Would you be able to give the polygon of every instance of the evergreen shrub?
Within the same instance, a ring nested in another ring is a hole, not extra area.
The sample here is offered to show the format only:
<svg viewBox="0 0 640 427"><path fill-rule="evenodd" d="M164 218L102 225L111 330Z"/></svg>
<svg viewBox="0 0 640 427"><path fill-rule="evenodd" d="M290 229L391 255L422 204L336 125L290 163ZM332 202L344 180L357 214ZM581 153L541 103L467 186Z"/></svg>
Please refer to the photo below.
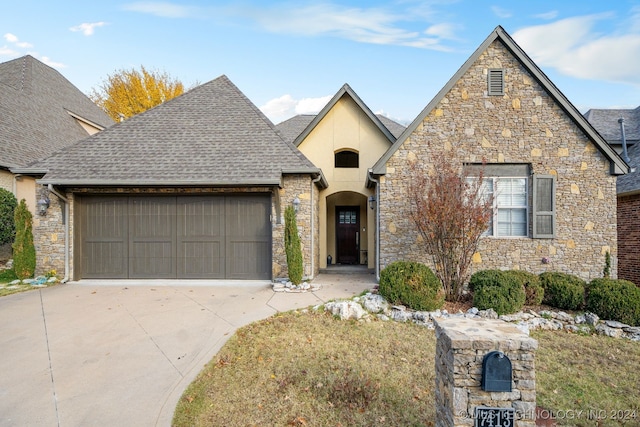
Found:
<svg viewBox="0 0 640 427"><path fill-rule="evenodd" d="M400 304L414 310L423 311L432 311L440 308L444 305L445 297L441 282L428 266L417 262L403 261L398 261L390 264L380 272L379 294L392 304Z"/></svg>
<svg viewBox="0 0 640 427"><path fill-rule="evenodd" d="M541 283L544 289L544 297L543 302L553 307L569 310L578 310L584 307L585 290L586 282L578 277L570 274L558 272L544 272L539 275Z"/></svg>
<svg viewBox="0 0 640 427"><path fill-rule="evenodd" d="M499 315L513 313L521 310L524 305L526 297L524 287L521 282L514 275L504 271L496 270L483 270L475 273L471 276L469 286L473 293L473 302L475 307L482 310L491 308Z"/></svg>

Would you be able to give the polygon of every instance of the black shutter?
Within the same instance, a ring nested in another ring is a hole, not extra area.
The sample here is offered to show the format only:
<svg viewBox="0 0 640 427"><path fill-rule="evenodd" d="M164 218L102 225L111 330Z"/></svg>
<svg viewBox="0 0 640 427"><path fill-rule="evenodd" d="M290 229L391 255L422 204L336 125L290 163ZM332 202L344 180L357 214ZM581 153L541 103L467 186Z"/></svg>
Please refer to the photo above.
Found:
<svg viewBox="0 0 640 427"><path fill-rule="evenodd" d="M556 202L555 198L556 186L556 175L533 175L533 238L554 238L556 234Z"/></svg>

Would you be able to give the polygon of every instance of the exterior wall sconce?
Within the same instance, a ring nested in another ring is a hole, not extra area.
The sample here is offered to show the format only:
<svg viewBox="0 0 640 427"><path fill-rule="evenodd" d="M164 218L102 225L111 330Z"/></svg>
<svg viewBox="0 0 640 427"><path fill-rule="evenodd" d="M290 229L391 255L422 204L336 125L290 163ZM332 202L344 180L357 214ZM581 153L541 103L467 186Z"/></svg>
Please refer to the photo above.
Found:
<svg viewBox="0 0 640 427"><path fill-rule="evenodd" d="M375 196L369 196L368 199L369 206L371 210L375 209L376 204L376 200Z"/></svg>
<svg viewBox="0 0 640 427"><path fill-rule="evenodd" d="M46 215L47 210L50 206L50 202L49 198L46 196L37 201L37 208L39 215L43 216Z"/></svg>
<svg viewBox="0 0 640 427"><path fill-rule="evenodd" d="M292 204L295 212L297 213L299 209L300 203L301 203L299 198L296 196L293 201Z"/></svg>

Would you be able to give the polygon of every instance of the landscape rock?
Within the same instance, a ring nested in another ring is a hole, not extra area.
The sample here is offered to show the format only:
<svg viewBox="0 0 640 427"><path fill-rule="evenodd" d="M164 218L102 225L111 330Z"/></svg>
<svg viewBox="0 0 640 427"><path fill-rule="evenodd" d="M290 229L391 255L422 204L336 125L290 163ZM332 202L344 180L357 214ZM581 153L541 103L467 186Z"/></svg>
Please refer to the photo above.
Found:
<svg viewBox="0 0 640 427"><path fill-rule="evenodd" d="M377 294L368 293L361 298L363 307L370 313L375 313L386 312L389 308L389 304L381 295Z"/></svg>
<svg viewBox="0 0 640 427"><path fill-rule="evenodd" d="M358 320L365 316L367 313L359 303L351 301L340 301L336 302L330 302L325 305L325 309L331 312L333 315L338 316L343 320L353 319Z"/></svg>
<svg viewBox="0 0 640 427"><path fill-rule="evenodd" d="M478 312L478 316L483 318L490 319L498 319L498 315L494 310L490 308L491 309L481 310Z"/></svg>
<svg viewBox="0 0 640 427"><path fill-rule="evenodd" d="M621 329L630 327L631 326L617 321L609 320L605 320L604 322L607 326L612 328Z"/></svg>
<svg viewBox="0 0 640 427"><path fill-rule="evenodd" d="M610 327L603 323L599 323L595 328L596 330L599 334L611 337L617 338L622 337L623 333L623 330L618 328Z"/></svg>

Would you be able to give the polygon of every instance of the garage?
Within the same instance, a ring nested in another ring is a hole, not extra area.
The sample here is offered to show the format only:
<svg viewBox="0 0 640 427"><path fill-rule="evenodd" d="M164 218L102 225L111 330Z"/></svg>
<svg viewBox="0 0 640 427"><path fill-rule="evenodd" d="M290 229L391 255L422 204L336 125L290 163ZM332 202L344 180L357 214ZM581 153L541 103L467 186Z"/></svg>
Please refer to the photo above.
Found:
<svg viewBox="0 0 640 427"><path fill-rule="evenodd" d="M76 252L75 266L77 278L131 279L271 279L271 250L270 195L250 195L198 196L77 196Z"/></svg>

